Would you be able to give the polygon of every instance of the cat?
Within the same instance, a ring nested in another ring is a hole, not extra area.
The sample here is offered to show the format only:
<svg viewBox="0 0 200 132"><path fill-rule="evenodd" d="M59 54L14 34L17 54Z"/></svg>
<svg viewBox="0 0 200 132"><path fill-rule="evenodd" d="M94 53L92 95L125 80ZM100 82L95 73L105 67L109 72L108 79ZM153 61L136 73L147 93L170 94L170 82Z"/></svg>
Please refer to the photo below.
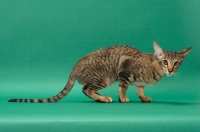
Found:
<svg viewBox="0 0 200 132"><path fill-rule="evenodd" d="M130 84L135 85L137 88L138 96L142 102L152 102L152 98L144 96L144 85L152 85L158 82L162 77L166 75L170 76L174 74L183 61L187 53L191 51L192 47L183 50L179 52L166 51L161 48L156 42L153 41L154 53L143 53L136 49L128 46L113 46L97 50L85 56L80 60L76 64L73 69L70 75L67 83L63 90L56 95L49 98L39 99L12 99L7 102L33 102L35 103L56 102L60 100L69 93L73 86L76 80L83 85L82 92L87 96L91 98L96 101L108 103L112 102L112 98L109 96L103 96L96 92L99 90L107 87L113 83L119 80L119 101L123 103L129 102L129 100L126 96L126 92Z"/></svg>

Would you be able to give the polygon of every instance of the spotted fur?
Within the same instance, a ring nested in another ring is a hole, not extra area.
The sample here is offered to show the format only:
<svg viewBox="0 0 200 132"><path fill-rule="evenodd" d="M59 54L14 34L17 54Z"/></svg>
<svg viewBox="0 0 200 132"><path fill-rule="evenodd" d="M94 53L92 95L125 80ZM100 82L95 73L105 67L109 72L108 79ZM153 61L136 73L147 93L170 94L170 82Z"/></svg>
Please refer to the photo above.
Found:
<svg viewBox="0 0 200 132"><path fill-rule="evenodd" d="M63 90L56 95L52 97L43 99L12 99L8 102L32 102L37 103L52 102L56 102L60 100L69 93L73 86L76 79L83 87L82 92L87 96L97 101L104 102L112 102L112 98L108 96L103 96L97 93L97 91L108 86L117 81L119 81L119 102L129 102L129 100L126 96L126 91L130 84L137 86L138 95L142 102L151 102L152 100L151 98L144 95L144 86L150 84L154 84L158 82L164 75L172 75L176 71L183 61L186 55L192 48L185 49L180 52L164 51L155 41L153 44L154 49L154 53L145 54L134 48L127 46L114 46L101 49L93 52L83 57L74 67L67 83Z"/></svg>

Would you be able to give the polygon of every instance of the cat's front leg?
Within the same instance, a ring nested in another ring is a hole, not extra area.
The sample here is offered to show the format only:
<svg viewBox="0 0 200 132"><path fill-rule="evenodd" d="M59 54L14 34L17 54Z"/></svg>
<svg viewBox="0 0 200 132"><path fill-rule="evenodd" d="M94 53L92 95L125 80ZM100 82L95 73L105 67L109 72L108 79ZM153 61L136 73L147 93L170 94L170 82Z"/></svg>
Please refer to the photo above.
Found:
<svg viewBox="0 0 200 132"><path fill-rule="evenodd" d="M118 75L120 84L119 85L119 101L123 103L125 103L129 102L129 100L126 96L126 92L131 81L130 82L130 78L131 74L130 76L132 69L131 71L132 67L131 66L133 61L132 58L131 58L128 56L122 56L120 59L119 67L118 70L119 68L118 72L119 71Z"/></svg>
<svg viewBox="0 0 200 132"><path fill-rule="evenodd" d="M119 87L119 100L121 103L125 103L129 102L129 100L126 96L126 94L127 88L125 88Z"/></svg>
<svg viewBox="0 0 200 132"><path fill-rule="evenodd" d="M148 97L147 98L144 94L144 86L138 86L137 89L138 95L142 102L152 102L152 98Z"/></svg>
<svg viewBox="0 0 200 132"><path fill-rule="evenodd" d="M121 103L125 103L129 102L129 100L126 96L126 92L130 83L129 79L128 78L129 75L125 73L120 73L119 76L120 74L120 78L119 83L120 81L119 88L119 100Z"/></svg>

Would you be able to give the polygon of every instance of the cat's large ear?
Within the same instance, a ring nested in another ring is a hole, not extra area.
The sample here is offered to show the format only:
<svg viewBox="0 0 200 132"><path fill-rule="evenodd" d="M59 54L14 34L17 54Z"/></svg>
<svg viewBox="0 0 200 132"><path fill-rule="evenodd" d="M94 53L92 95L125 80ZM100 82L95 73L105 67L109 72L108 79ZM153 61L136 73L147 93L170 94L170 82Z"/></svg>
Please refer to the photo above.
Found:
<svg viewBox="0 0 200 132"><path fill-rule="evenodd" d="M188 53L192 50L192 47L188 47L190 48L187 48L179 52L177 53L181 55L186 55Z"/></svg>
<svg viewBox="0 0 200 132"><path fill-rule="evenodd" d="M164 57L164 53L162 49L157 43L158 42L153 42L154 52L156 53L154 53L156 57L158 60Z"/></svg>

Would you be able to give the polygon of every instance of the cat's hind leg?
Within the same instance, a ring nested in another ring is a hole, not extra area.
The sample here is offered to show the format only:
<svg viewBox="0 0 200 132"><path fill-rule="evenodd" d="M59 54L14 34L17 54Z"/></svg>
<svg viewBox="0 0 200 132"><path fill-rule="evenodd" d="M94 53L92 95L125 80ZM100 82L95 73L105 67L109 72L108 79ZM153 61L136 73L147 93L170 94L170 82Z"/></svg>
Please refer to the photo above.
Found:
<svg viewBox="0 0 200 132"><path fill-rule="evenodd" d="M152 98L148 97L147 98L144 94L144 86L138 86L137 89L138 95L142 102L152 102Z"/></svg>
<svg viewBox="0 0 200 132"><path fill-rule="evenodd" d="M112 98L109 96L102 96L96 92L98 91L96 90L100 90L102 87L92 84L88 84L84 86L82 90L83 93L87 96L91 98L96 101L107 103L111 103L112 102Z"/></svg>

